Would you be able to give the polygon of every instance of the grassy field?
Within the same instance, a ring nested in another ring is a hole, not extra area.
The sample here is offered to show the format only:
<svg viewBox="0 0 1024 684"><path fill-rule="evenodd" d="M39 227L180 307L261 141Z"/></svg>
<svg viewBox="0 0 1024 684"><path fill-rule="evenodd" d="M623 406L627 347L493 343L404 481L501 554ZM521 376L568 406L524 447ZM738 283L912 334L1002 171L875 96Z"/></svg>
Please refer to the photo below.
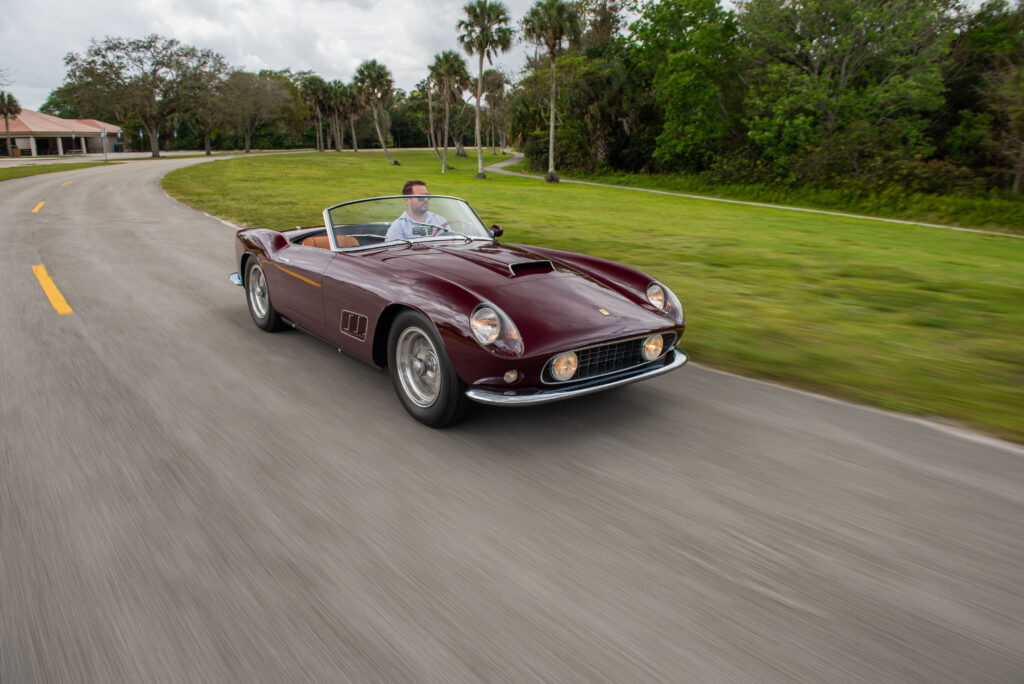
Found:
<svg viewBox="0 0 1024 684"><path fill-rule="evenodd" d="M60 163L14 166L7 168L0 168L0 181L29 176L66 171L110 164L119 163L121 162L82 162L80 163Z"/></svg>
<svg viewBox="0 0 1024 684"><path fill-rule="evenodd" d="M638 267L670 285L682 299L689 324L681 345L697 363L975 428L1024 443L1024 240L1006 236L977 234L728 204L575 184L548 185L539 180L490 175L486 181L475 181L475 158L454 160L457 169L442 176L432 153L397 151L401 167L390 167L379 153L328 153L230 160L194 166L168 175L163 182L168 193L205 211L240 224L281 229L320 223L322 208L352 198L398 193L407 178L424 179L432 192L462 196L472 203L486 223L500 223L506 231L503 241L536 244L603 256Z"/></svg>
<svg viewBox="0 0 1024 684"><path fill-rule="evenodd" d="M849 188L788 187L781 185L754 184L750 185L725 185L710 182L694 176L655 174L632 174L616 172L585 174L575 171L568 171L560 175L564 179L584 180L615 185L636 187L712 197L833 211L855 214L1019 234L1024 236L1024 197L993 191L987 195L975 196L940 195L905 191L893 185L887 186L884 191L863 196ZM510 166L507 170L544 176L521 162Z"/></svg>

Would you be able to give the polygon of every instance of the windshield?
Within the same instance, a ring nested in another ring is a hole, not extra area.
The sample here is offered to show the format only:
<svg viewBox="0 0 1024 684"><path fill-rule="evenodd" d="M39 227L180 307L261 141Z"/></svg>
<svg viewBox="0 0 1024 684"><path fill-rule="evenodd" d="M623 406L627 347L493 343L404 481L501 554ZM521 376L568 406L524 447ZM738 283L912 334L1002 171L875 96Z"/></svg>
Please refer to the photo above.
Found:
<svg viewBox="0 0 1024 684"><path fill-rule="evenodd" d="M490 233L467 202L453 197L430 195L408 195L355 201L331 207L324 212L328 228L332 228L336 237L349 236L357 239L360 245L413 240L450 239L454 237L492 239ZM347 241L337 239L339 246L343 246Z"/></svg>

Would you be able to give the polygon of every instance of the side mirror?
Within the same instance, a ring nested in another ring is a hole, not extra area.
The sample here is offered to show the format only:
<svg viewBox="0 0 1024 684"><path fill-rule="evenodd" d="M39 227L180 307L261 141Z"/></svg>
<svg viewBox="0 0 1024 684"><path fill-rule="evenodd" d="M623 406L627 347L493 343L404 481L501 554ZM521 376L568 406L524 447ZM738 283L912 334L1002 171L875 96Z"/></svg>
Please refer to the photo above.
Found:
<svg viewBox="0 0 1024 684"><path fill-rule="evenodd" d="M503 236L503 228L499 225L495 224L492 225L490 230L493 237L496 238Z"/></svg>

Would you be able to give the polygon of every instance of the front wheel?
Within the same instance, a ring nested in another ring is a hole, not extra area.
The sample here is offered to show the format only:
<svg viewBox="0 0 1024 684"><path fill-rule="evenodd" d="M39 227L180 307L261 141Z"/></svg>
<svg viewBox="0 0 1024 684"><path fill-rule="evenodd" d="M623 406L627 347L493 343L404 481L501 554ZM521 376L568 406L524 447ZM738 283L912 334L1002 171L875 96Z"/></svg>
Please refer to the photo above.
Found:
<svg viewBox="0 0 1024 684"><path fill-rule="evenodd" d="M465 386L456 373L432 324L422 315L414 311L405 311L396 318L390 330L388 344L388 362L391 376L396 392L404 407L415 419L428 426L438 428L455 423L465 415L470 402L465 395Z"/></svg>
<svg viewBox="0 0 1024 684"><path fill-rule="evenodd" d="M284 327L280 316L271 303L268 286L264 272L258 259L254 258L249 261L246 269L245 284L246 298L249 311L254 322L257 326L265 331L272 332L279 330Z"/></svg>

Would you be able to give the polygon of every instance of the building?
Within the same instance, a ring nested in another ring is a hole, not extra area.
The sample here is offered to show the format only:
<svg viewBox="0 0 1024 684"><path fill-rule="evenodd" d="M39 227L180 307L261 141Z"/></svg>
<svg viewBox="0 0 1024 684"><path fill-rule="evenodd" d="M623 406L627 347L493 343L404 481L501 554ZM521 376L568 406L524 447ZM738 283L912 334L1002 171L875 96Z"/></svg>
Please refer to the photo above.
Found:
<svg viewBox="0 0 1024 684"><path fill-rule="evenodd" d="M92 119L65 119L22 108L18 116L7 119L14 154L22 156L59 155L83 153L99 153L120 151L125 147L120 137L121 130L120 126ZM0 117L0 140L5 140L6 133L2 127L2 117Z"/></svg>

